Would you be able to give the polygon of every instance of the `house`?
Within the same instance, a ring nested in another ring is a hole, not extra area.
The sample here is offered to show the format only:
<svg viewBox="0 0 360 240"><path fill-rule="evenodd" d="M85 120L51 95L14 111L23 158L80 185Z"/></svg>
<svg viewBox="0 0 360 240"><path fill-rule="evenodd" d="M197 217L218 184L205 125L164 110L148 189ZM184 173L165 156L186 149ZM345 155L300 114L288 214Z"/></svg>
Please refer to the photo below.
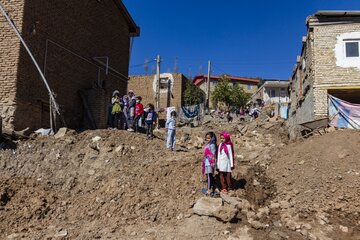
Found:
<svg viewBox="0 0 360 240"><path fill-rule="evenodd" d="M237 84L244 89L245 92L250 94L251 95L255 93L257 91L260 80L255 78L250 78L231 76L225 76L230 79L230 83L234 85ZM199 75L194 77L193 82L193 83L206 93L207 91L207 82L208 76L206 75ZM211 93L214 91L215 87L221 78L221 76L211 76L210 79L210 99L211 97ZM212 104L211 100L209 104L212 108Z"/></svg>
<svg viewBox="0 0 360 240"><path fill-rule="evenodd" d="M174 107L178 109L183 105L183 98L186 85L186 82L189 81L183 74L179 73L161 73L160 76L160 96L159 107L161 108ZM151 103L156 106L156 97L157 75L135 75L130 77L128 88L134 91L136 96L141 96L144 105Z"/></svg>
<svg viewBox="0 0 360 240"><path fill-rule="evenodd" d="M253 102L260 102L266 105L270 105L274 107L274 111L275 115L278 115L286 120L288 117L288 106L290 101L289 92L289 80L263 80L263 85L260 86L257 92L252 95L251 100Z"/></svg>
<svg viewBox="0 0 360 240"><path fill-rule="evenodd" d="M139 36L140 30L121 1L117 0L89 1L85 0L73 1L65 1L13 0L2 3L8 14L31 50L36 60L41 67L51 89L56 96L56 101L59 105L63 120L62 125L76 129L82 129L87 127L98 128L106 127L107 107L114 89L118 89L122 93L126 94L128 78L129 58L132 38ZM0 113L4 120L4 127L17 130L29 127L33 129L50 127L50 117L49 94L38 72L25 49L4 17L0 13ZM57 127L61 126L58 117Z"/></svg>
<svg viewBox="0 0 360 240"><path fill-rule="evenodd" d="M333 96L351 103L360 103L360 53L359 49L360 37L360 11L320 11L307 18L307 34L302 40L302 45L301 54L297 59L290 82L290 93L291 101L289 121L290 127L290 137L294 138L299 135L301 129L300 125L309 122L329 117L329 96Z"/></svg>

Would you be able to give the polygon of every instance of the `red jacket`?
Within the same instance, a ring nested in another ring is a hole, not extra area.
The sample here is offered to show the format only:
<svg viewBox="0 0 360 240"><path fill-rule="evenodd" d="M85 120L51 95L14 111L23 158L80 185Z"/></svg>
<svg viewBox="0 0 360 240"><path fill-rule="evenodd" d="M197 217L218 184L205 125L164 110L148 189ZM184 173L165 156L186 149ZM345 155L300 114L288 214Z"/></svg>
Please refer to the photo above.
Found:
<svg viewBox="0 0 360 240"><path fill-rule="evenodd" d="M143 114L144 110L143 104L141 103L136 103L135 108L135 116L141 116Z"/></svg>

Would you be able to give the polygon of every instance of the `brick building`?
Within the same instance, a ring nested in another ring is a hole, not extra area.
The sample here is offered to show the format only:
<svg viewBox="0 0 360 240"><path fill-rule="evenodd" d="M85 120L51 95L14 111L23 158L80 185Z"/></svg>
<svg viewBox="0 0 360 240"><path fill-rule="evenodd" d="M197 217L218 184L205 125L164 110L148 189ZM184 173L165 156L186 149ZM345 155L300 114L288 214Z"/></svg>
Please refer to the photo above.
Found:
<svg viewBox="0 0 360 240"><path fill-rule="evenodd" d="M172 107L176 107L178 110L183 104L183 96L188 79L182 74L162 73L160 76L160 108ZM134 91L136 96L141 96L143 100L142 101L144 105L152 102L155 106L156 88L156 75L139 75L135 76L131 76L129 81L128 88Z"/></svg>
<svg viewBox="0 0 360 240"><path fill-rule="evenodd" d="M291 96L290 117L289 121L290 125L290 137L294 138L298 135L300 128L299 124L323 118L328 116L328 94L352 103L360 103L360 54L359 50L360 36L360 11L320 11L307 18L307 36L303 37L301 55L297 57L297 62L290 80Z"/></svg>
<svg viewBox="0 0 360 240"><path fill-rule="evenodd" d="M76 129L81 129L87 126L101 128L106 126L107 105L114 89L126 93L127 88L130 47L132 38L139 35L139 29L121 1L112 0L96 1L81 0L68 2L59 0L50 1L40 0L3 0L2 4L33 53L35 58L43 70L49 84L54 93L67 126ZM50 126L49 109L49 95L32 61L12 29L3 16L0 16L0 113L4 120L4 127L18 130L27 127L33 129Z"/></svg>
<svg viewBox="0 0 360 240"><path fill-rule="evenodd" d="M226 76L230 79L230 83L234 85L237 84L244 89L244 91L250 95L252 95L257 92L260 81L259 79L231 76ZM207 75L199 75L194 77L193 82L198 87L205 92L207 91L207 79L208 79ZM214 91L215 87L221 78L221 76L211 76L210 79L210 100L211 98L211 93ZM210 101L209 106L213 107L212 101Z"/></svg>

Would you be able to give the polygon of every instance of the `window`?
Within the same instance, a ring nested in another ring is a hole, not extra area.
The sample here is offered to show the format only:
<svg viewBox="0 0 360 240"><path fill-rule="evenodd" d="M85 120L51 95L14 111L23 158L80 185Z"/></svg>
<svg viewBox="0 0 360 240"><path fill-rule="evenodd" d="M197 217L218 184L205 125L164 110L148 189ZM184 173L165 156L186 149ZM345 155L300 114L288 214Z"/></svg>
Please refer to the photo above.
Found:
<svg viewBox="0 0 360 240"><path fill-rule="evenodd" d="M171 87L171 81L170 79L166 77L167 78L160 78L160 89L162 90L166 90Z"/></svg>
<svg viewBox="0 0 360 240"><path fill-rule="evenodd" d="M252 90L252 85L247 85L247 90Z"/></svg>
<svg viewBox="0 0 360 240"><path fill-rule="evenodd" d="M345 53L347 58L352 57L359 57L359 42L352 41L350 42L345 42Z"/></svg>
<svg viewBox="0 0 360 240"><path fill-rule="evenodd" d="M286 89L285 88L281 88L280 91L280 96L282 97L286 97Z"/></svg>
<svg viewBox="0 0 360 240"><path fill-rule="evenodd" d="M270 97L275 97L276 96L276 92L275 89L271 89L270 92Z"/></svg>

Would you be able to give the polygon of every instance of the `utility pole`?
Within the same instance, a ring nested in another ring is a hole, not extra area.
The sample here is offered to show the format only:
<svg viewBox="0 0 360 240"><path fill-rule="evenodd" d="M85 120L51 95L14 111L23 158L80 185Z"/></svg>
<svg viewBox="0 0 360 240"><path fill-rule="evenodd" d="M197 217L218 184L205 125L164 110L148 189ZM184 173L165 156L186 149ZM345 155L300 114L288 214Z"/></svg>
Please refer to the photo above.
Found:
<svg viewBox="0 0 360 240"><path fill-rule="evenodd" d="M157 55L156 61L157 63L157 69L156 76L157 74L156 81L156 108L159 109L160 105L160 66L161 60L160 55Z"/></svg>
<svg viewBox="0 0 360 240"><path fill-rule="evenodd" d="M208 69L207 80L207 84L206 91L207 89L206 96L206 109L209 113L210 111L210 85L211 75L210 77L211 73L211 62L209 59L208 64Z"/></svg>

